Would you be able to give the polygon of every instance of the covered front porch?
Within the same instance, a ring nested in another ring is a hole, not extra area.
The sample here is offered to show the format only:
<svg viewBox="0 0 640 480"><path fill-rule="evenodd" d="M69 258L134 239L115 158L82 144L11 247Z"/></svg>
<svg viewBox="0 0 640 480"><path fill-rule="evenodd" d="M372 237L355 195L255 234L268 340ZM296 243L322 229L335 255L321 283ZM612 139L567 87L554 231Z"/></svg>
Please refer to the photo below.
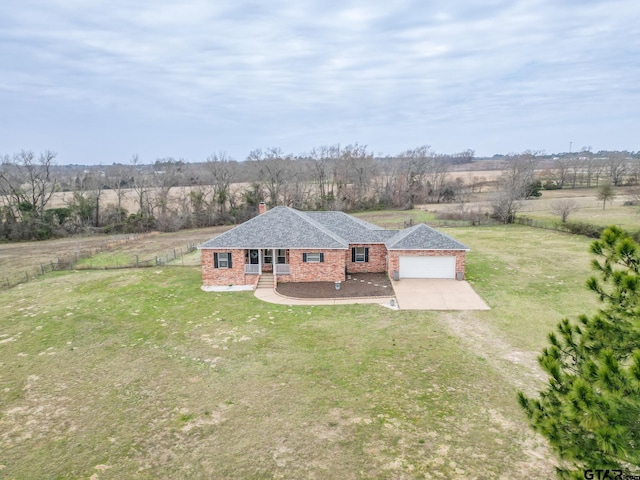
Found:
<svg viewBox="0 0 640 480"><path fill-rule="evenodd" d="M290 270L289 257L290 253L288 249L245 249L245 274L252 275L261 275L264 273L272 273L275 275L290 275Z"/></svg>

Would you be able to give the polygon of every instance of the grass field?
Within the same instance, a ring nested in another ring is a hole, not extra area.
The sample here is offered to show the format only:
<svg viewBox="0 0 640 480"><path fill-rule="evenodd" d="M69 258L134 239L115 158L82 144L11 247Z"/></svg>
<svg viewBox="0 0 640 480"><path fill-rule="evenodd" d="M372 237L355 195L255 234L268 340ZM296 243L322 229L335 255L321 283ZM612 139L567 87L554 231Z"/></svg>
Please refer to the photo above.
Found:
<svg viewBox="0 0 640 480"><path fill-rule="evenodd" d="M619 187L615 189L616 195L603 209L602 201L597 199L598 191L594 188L569 189L542 191L542 197L522 201L522 206L519 215L545 221L551 224L560 222L560 217L553 212L553 203L559 199L569 199L575 202L576 210L569 215L568 220L589 223L600 226L617 225L631 232L639 231L640 225L640 208L634 195L634 190L627 187ZM413 221L415 223L425 222L434 225L456 225L454 221L442 221L437 218L437 213L442 212L455 211L460 208L461 203L422 204L412 210L402 211L394 210L368 211L355 214L356 216L385 228L394 229L404 228L405 222ZM491 212L491 191L472 195L464 202L464 206L467 211L474 211ZM636 202L636 205L624 205L630 202Z"/></svg>
<svg viewBox="0 0 640 480"><path fill-rule="evenodd" d="M158 257L173 256L174 249L186 251L188 244L200 244L231 227L212 227L200 229L186 230L170 233L160 234L156 232L136 235L123 235L112 237L103 235L87 236L78 236L41 242L0 243L0 289L8 283L13 284L24 281L26 276L30 279L41 273L41 265L60 260L73 260L75 265L80 260L80 266L94 266L98 268L127 264L134 265L137 255L140 262ZM195 256L191 256L185 263L193 263ZM85 258L90 254L92 258Z"/></svg>
<svg viewBox="0 0 640 480"><path fill-rule="evenodd" d="M534 359L545 343L546 333L563 317L591 310L596 304L583 285L589 271L586 239L527 227L509 226L445 230L471 247L468 257L468 279L493 310L480 312L396 312L374 305L319 307L289 307L261 303L249 293L205 293L201 291L198 267L53 273L0 294L0 478L77 479L348 478L552 478L554 461L543 441L530 431L514 397L519 388L532 393L543 380Z"/></svg>

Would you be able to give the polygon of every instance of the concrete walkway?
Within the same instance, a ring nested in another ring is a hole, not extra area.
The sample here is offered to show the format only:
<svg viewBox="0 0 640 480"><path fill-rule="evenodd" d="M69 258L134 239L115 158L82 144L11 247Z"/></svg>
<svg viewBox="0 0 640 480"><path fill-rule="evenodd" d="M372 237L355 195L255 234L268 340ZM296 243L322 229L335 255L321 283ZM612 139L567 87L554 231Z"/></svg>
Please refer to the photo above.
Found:
<svg viewBox="0 0 640 480"><path fill-rule="evenodd" d="M404 279L392 282L400 310L489 310L490 308L476 293L468 282L442 279Z"/></svg>
<svg viewBox="0 0 640 480"><path fill-rule="evenodd" d="M403 279L399 281L392 281L395 297L372 297L332 299L304 299L288 297L278 294L273 287L261 287L256 289L254 293L255 297L269 303L285 305L335 305L358 304L378 304L389 308L391 299L395 299L400 310L433 310L437 311L458 310L489 310L490 308L476 293L466 281L462 281L438 279Z"/></svg>
<svg viewBox="0 0 640 480"><path fill-rule="evenodd" d="M286 305L335 305L358 304L378 304L388 306L390 305L390 300L394 297L375 297L325 299L305 299L286 297L279 294L272 288L257 288L254 293L255 297L266 302L270 303Z"/></svg>

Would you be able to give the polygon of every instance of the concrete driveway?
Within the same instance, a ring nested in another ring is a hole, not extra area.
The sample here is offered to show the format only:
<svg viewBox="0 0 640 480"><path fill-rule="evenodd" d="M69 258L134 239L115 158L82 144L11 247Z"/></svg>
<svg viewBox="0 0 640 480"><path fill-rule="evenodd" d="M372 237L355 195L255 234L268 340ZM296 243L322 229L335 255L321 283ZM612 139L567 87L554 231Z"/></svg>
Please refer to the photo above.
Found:
<svg viewBox="0 0 640 480"><path fill-rule="evenodd" d="M400 310L490 310L489 306L480 298L466 281L461 281L442 279L403 279L399 281L392 281L393 287Z"/></svg>

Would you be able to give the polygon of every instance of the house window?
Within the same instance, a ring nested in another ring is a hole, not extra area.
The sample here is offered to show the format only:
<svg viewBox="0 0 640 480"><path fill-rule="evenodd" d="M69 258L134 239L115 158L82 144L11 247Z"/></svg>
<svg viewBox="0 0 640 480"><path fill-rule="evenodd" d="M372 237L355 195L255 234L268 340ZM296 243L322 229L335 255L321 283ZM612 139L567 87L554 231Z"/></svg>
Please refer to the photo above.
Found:
<svg viewBox="0 0 640 480"><path fill-rule="evenodd" d="M232 268L232 258L230 252L225 252L223 253L214 253L214 268Z"/></svg>
<svg viewBox="0 0 640 480"><path fill-rule="evenodd" d="M278 249L277 252L277 263L280 264L286 264L286 250L282 249Z"/></svg>
<svg viewBox="0 0 640 480"><path fill-rule="evenodd" d="M365 247L352 247L352 262L357 263L363 263L369 261L369 248Z"/></svg>
<svg viewBox="0 0 640 480"><path fill-rule="evenodd" d="M269 250L265 250L264 257L264 263L267 264L272 264L272 250L268 249Z"/></svg>
<svg viewBox="0 0 640 480"><path fill-rule="evenodd" d="M322 253L303 253L303 262L308 263L320 263L324 262L324 254Z"/></svg>

